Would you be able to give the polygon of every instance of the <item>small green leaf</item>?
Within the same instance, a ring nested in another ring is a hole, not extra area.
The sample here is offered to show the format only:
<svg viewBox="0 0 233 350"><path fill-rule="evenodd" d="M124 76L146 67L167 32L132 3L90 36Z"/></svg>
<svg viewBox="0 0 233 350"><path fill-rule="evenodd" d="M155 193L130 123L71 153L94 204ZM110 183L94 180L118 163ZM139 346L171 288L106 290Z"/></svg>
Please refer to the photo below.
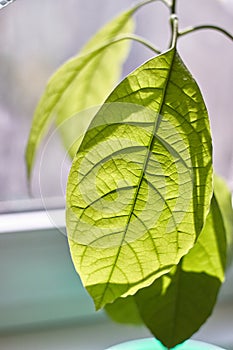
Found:
<svg viewBox="0 0 233 350"><path fill-rule="evenodd" d="M79 55L65 63L52 77L48 83L46 89L39 102L35 112L26 150L26 158L28 178L30 177L34 159L37 148L51 121L56 120L58 125L79 112L93 106L99 105L104 101L119 79L121 75L121 67L128 53L129 45L129 41L123 41L116 43L109 49L109 46L114 39L121 34L133 32L134 26L134 22L132 18L133 9L122 14L109 23L98 32L89 42L84 48ZM74 132L76 132L75 137L78 138L79 119L72 118L71 123L66 122L61 130L63 141L68 150L72 145L74 137ZM87 126L89 121L87 119Z"/></svg>
<svg viewBox="0 0 233 350"><path fill-rule="evenodd" d="M193 248L171 272L157 280L149 287L139 291L135 297L142 318L144 322L158 340L159 339L166 347L171 348L192 336L193 333L197 331L210 315L215 304L219 289L224 279L224 275L226 262L226 235L221 213L215 197L213 197L211 204L211 209L206 221L205 226Z"/></svg>
<svg viewBox="0 0 233 350"><path fill-rule="evenodd" d="M227 259L228 265L232 262L233 256L233 216L232 199L232 195L225 181L220 177L215 174L214 179L214 190L215 196L219 204L219 206L223 219L224 225L226 230L227 244Z"/></svg>
<svg viewBox="0 0 233 350"><path fill-rule="evenodd" d="M171 50L150 60L130 74L113 92L93 120L85 136L73 163L68 180L67 191L67 229L72 258L75 266L82 279L83 283L93 298L97 309L122 296L133 295L140 289L151 284L155 279L168 272L190 250L201 230L208 212L212 193L212 151L208 117L205 105L197 84L182 62L175 49Z"/></svg>
<svg viewBox="0 0 233 350"><path fill-rule="evenodd" d="M104 309L107 314L113 321L124 324L130 324L139 325L143 323L143 322L140 316L138 308L136 304L134 296L129 296L125 298L119 298L112 303L111 304L107 304Z"/></svg>

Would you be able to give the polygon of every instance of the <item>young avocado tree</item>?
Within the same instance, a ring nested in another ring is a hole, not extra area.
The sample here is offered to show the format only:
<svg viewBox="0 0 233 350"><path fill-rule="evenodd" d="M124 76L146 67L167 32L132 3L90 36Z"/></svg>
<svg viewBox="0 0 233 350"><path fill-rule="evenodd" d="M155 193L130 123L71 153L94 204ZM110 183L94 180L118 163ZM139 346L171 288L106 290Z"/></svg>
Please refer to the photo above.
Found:
<svg viewBox="0 0 233 350"><path fill-rule="evenodd" d="M104 308L115 321L126 323L144 323L155 337L170 349L193 335L211 314L225 273L227 249L231 241L232 227L232 211L230 194L225 184L215 176L213 187L212 148L211 135L207 110L200 89L177 51L177 41L183 36L200 29L215 29L233 41L233 36L221 28L208 24L181 30L176 12L177 0L160 0L170 11L171 37L169 48L162 53L145 39L133 34L134 28L134 15L143 7L157 0L145 0L120 15L102 28L86 45L78 55L67 62L52 76L36 109L26 150L26 160L29 182L36 151L52 120L60 127L62 140L72 160L72 164L67 184L66 205L66 216L68 239L73 263L84 285L94 301L96 309ZM129 44L132 39L153 50L153 57L128 75L117 85L121 75L121 69L129 51Z"/></svg>

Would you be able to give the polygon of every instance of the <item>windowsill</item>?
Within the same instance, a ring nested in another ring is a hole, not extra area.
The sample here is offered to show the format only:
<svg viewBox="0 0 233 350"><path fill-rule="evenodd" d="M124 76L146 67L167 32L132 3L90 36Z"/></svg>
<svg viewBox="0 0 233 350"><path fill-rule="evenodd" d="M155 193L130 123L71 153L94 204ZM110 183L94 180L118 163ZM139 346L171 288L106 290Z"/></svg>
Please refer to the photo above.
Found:
<svg viewBox="0 0 233 350"><path fill-rule="evenodd" d="M19 233L27 232L31 232L43 230L62 230L64 233L65 225L65 210L63 209L48 210L50 211L42 210L29 211L14 213L4 214L0 214L1 219L0 222L0 234L12 233L21 232Z"/></svg>

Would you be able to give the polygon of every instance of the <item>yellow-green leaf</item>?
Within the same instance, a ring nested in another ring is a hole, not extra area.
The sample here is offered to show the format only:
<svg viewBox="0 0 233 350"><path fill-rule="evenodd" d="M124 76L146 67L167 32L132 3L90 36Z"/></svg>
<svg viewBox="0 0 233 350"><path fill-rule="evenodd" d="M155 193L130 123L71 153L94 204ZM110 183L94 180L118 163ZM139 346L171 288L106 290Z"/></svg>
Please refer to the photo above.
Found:
<svg viewBox="0 0 233 350"><path fill-rule="evenodd" d="M227 261L229 265L232 261L233 257L233 216L232 199L232 195L226 183L223 178L220 177L215 174L214 179L214 192L217 200L219 204L219 206L223 219L224 225L226 230L227 246Z"/></svg>
<svg viewBox="0 0 233 350"><path fill-rule="evenodd" d="M73 262L85 286L93 298L97 309L122 296L132 295L140 289L149 285L157 278L168 272L192 247L201 231L208 212L212 193L212 151L208 117L203 99L196 83L174 48L147 62L130 74L113 92L93 120L84 138L71 168L67 189L67 226L69 241Z"/></svg>
<svg viewBox="0 0 233 350"><path fill-rule="evenodd" d="M35 111L26 151L26 159L28 178L30 177L36 151L50 123L55 119L59 126L62 122L67 121L60 129L65 146L69 150L72 145L74 137L72 133L76 132L75 137L79 138L79 120L72 119L70 124L68 119L79 112L88 108L102 103L116 84L121 75L121 67L127 55L129 47L129 42L125 41L117 42L109 48L110 44L121 34L133 32L134 26L134 22L132 18L133 9L122 14L110 22L97 33L84 48L79 55L65 63L52 77L48 83L44 93L41 98ZM72 155L74 149L72 146Z"/></svg>

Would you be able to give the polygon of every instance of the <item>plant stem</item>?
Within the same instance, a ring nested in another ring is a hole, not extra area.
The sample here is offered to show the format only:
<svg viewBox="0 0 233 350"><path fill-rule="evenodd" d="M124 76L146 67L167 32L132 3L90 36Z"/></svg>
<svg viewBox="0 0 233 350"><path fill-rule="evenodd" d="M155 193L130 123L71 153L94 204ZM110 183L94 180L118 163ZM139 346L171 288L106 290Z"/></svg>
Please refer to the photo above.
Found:
<svg viewBox="0 0 233 350"><path fill-rule="evenodd" d="M172 33L171 36L170 43L169 47L172 48L176 46L178 35L178 18L176 14L176 0L172 0L172 2L170 6L170 13L171 33Z"/></svg>
<svg viewBox="0 0 233 350"><path fill-rule="evenodd" d="M173 0L171 6L171 14L176 14L176 0Z"/></svg>
<svg viewBox="0 0 233 350"><path fill-rule="evenodd" d="M208 29L215 30L220 32L226 36L233 41L233 35L232 35L224 29L220 27L213 25L198 25L200 26L190 27L189 27L178 33L178 35L179 37L196 31L204 29Z"/></svg>
<svg viewBox="0 0 233 350"><path fill-rule="evenodd" d="M171 21L172 31L172 35L170 43L170 48L174 48L176 46L178 35L178 18L176 14L171 14L170 21Z"/></svg>
<svg viewBox="0 0 233 350"><path fill-rule="evenodd" d="M130 35L126 34L128 35L119 36L115 38L112 42L113 43L115 43L119 41L126 40L133 40L142 44L154 52L158 54L162 53L161 52L160 50L156 48L148 41L141 37L137 35Z"/></svg>
<svg viewBox="0 0 233 350"><path fill-rule="evenodd" d="M87 52L84 56L94 52L100 52L103 50L104 50L112 45L124 40L133 40L142 44L152 51L157 54L160 54L161 52L160 50L156 48L148 41L144 39L144 38L137 35L131 34L127 34L125 35L120 35L114 38L114 39L104 43L104 44L97 48L93 51Z"/></svg>
<svg viewBox="0 0 233 350"><path fill-rule="evenodd" d="M160 1L166 6L169 8L171 7L171 5L169 1L170 0L145 0L143 1L135 6L135 7L132 8L132 12L135 12L142 7L150 3L157 2L155 1Z"/></svg>

